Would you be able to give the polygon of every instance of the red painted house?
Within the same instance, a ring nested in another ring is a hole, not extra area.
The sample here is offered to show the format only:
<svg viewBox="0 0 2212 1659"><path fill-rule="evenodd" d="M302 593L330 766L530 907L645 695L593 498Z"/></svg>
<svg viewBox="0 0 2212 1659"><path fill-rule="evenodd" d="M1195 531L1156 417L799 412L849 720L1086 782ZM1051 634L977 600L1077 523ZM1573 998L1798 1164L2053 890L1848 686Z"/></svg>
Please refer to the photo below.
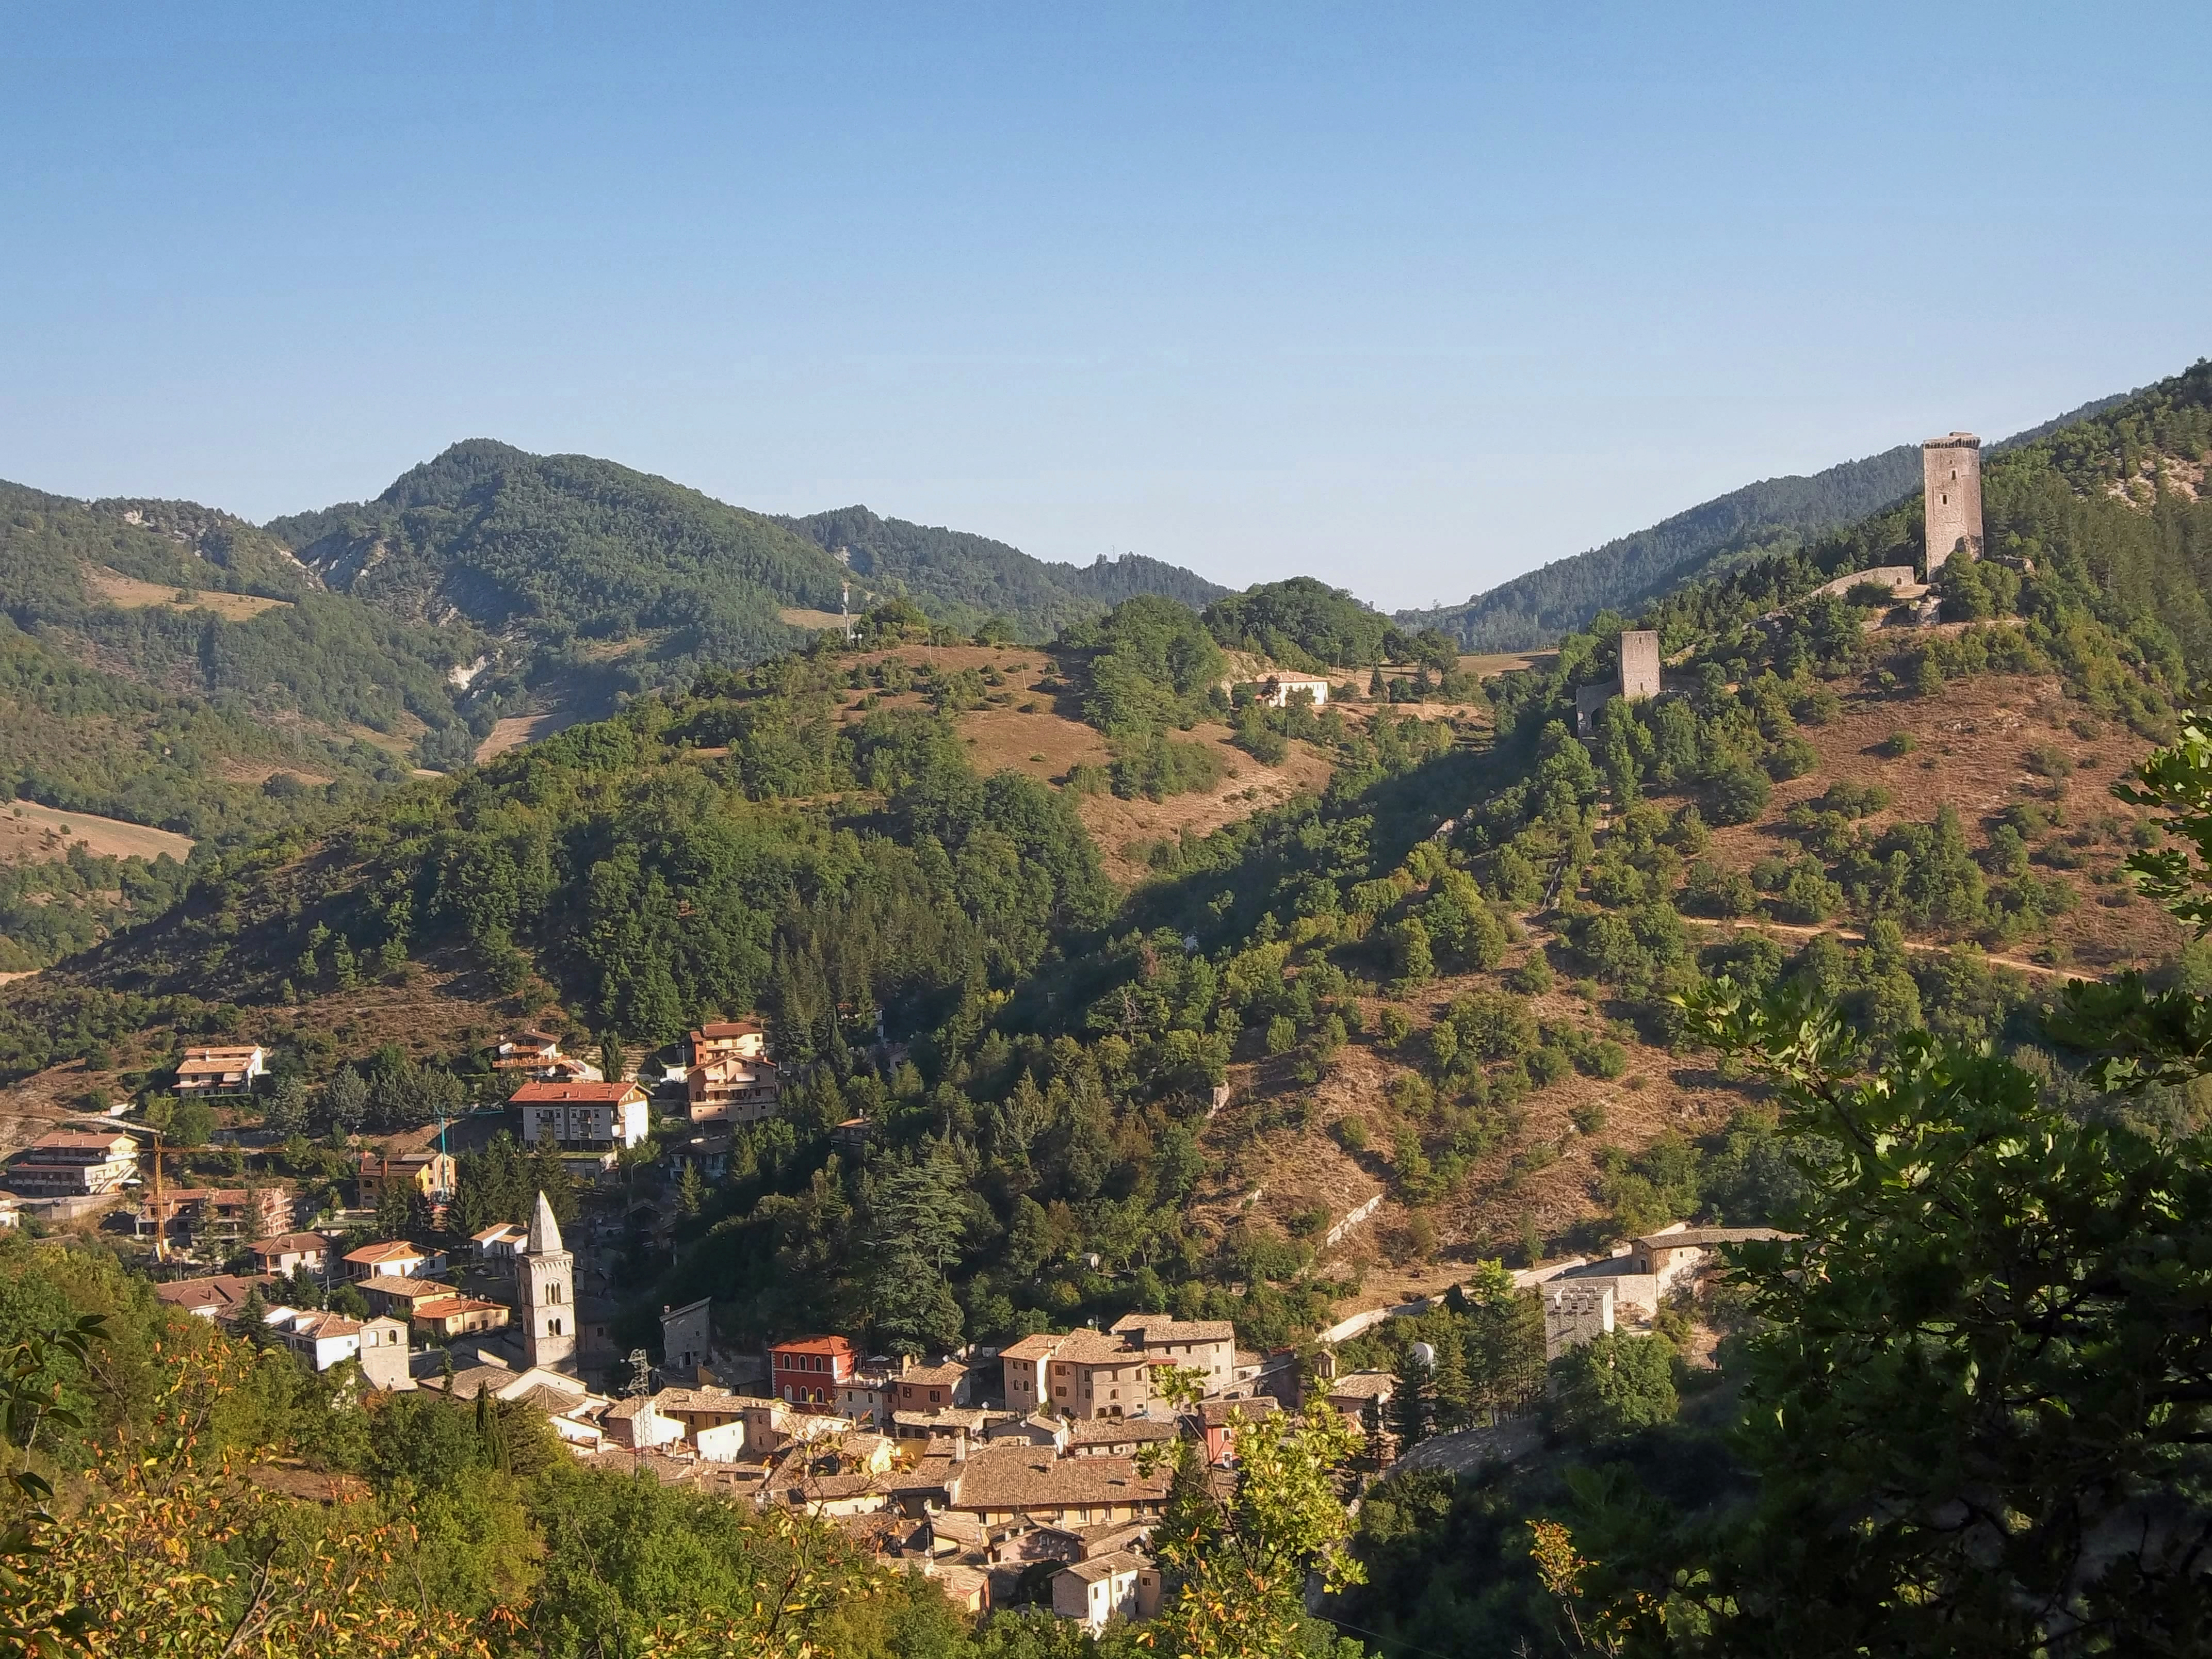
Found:
<svg viewBox="0 0 2212 1659"><path fill-rule="evenodd" d="M771 1386L775 1397L794 1405L836 1409L838 1385L852 1377L859 1357L850 1340L839 1335L814 1335L793 1340L770 1346Z"/></svg>

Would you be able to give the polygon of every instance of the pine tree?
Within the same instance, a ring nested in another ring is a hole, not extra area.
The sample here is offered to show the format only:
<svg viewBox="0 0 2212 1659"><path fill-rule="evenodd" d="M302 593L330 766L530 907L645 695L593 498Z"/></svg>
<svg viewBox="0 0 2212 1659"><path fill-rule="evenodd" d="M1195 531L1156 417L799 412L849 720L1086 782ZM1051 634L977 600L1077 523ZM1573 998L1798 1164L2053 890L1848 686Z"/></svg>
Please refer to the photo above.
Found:
<svg viewBox="0 0 2212 1659"><path fill-rule="evenodd" d="M1462 1329L1455 1321L1436 1335L1437 1360L1430 1382L1437 1429L1449 1431L1466 1427L1472 1419L1473 1389L1465 1359Z"/></svg>
<svg viewBox="0 0 2212 1659"><path fill-rule="evenodd" d="M1399 1359L1395 1370L1395 1384L1391 1401L1392 1425L1397 1438L1399 1454L1401 1457L1428 1434L1430 1371L1408 1346Z"/></svg>
<svg viewBox="0 0 2212 1659"><path fill-rule="evenodd" d="M375 1206L375 1228L380 1239L400 1239L407 1237L413 1219L411 1196L413 1190L411 1184L403 1179L386 1179L380 1188Z"/></svg>
<svg viewBox="0 0 2212 1659"><path fill-rule="evenodd" d="M677 1200L679 1213L688 1218L698 1215L703 1206L706 1193L705 1184L700 1175L697 1163L688 1160L684 1166L678 1184Z"/></svg>
<svg viewBox="0 0 2212 1659"><path fill-rule="evenodd" d="M358 1130L366 1115L368 1103L368 1086L351 1066L342 1066L331 1077L323 1091L324 1112L335 1135L349 1135Z"/></svg>

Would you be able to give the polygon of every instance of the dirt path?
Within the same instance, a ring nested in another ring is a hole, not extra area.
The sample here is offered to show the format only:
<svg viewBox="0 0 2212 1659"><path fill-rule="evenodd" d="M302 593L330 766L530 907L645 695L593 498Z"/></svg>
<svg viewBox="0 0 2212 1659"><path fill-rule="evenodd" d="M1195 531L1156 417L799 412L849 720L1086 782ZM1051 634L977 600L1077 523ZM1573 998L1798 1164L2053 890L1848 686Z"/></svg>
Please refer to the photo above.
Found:
<svg viewBox="0 0 2212 1659"><path fill-rule="evenodd" d="M2062 979L2105 980L2107 975L2037 963L2025 958L1984 952L1981 959L1989 965L2004 967L2027 973ZM1761 921L1737 924L1741 928L1785 933L1808 939L1824 933L1832 933L1841 939L1863 945L1866 939L1863 930L1829 925L1798 925ZM1921 954L1945 954L1954 947L1942 943L1905 940L1903 948ZM1684 916L1686 925L1718 931L1731 924Z"/></svg>

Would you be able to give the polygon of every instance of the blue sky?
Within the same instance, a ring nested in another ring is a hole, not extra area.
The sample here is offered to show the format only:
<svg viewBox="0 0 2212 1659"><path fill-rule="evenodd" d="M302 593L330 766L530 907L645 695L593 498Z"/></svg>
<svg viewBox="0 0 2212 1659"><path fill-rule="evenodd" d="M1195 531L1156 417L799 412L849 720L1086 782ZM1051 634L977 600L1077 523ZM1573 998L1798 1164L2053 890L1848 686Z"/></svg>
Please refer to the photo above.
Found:
<svg viewBox="0 0 2212 1659"><path fill-rule="evenodd" d="M848 505L998 535L1047 558L1137 550L1237 584L1307 571L1389 606L1455 599L1756 477L1816 467L1959 426L1996 436L2212 351L2210 7L1127 6L626 9L454 2L441 6L8 6L0 23L0 476L63 493L189 495L257 518L365 495L459 437L605 455L768 511Z"/></svg>

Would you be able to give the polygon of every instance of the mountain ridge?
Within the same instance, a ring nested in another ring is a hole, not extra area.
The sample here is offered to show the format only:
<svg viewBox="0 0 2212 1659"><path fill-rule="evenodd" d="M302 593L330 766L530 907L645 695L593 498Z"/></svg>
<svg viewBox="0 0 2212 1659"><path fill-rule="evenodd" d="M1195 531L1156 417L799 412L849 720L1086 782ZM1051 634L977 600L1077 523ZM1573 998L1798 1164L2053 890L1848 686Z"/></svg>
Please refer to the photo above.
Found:
<svg viewBox="0 0 2212 1659"><path fill-rule="evenodd" d="M1921 479L1919 446L1904 444L1809 474L1789 474L1757 481L1684 509L1645 528L1524 572L1458 605L1396 611L1392 617L1403 630L1436 627L1473 652L1509 652L1545 647L1605 610L1630 608L1702 573L1792 550L1805 541L1895 505L1917 491ZM2022 446L2129 402L2147 387L2097 398L1984 447L1991 454Z"/></svg>

